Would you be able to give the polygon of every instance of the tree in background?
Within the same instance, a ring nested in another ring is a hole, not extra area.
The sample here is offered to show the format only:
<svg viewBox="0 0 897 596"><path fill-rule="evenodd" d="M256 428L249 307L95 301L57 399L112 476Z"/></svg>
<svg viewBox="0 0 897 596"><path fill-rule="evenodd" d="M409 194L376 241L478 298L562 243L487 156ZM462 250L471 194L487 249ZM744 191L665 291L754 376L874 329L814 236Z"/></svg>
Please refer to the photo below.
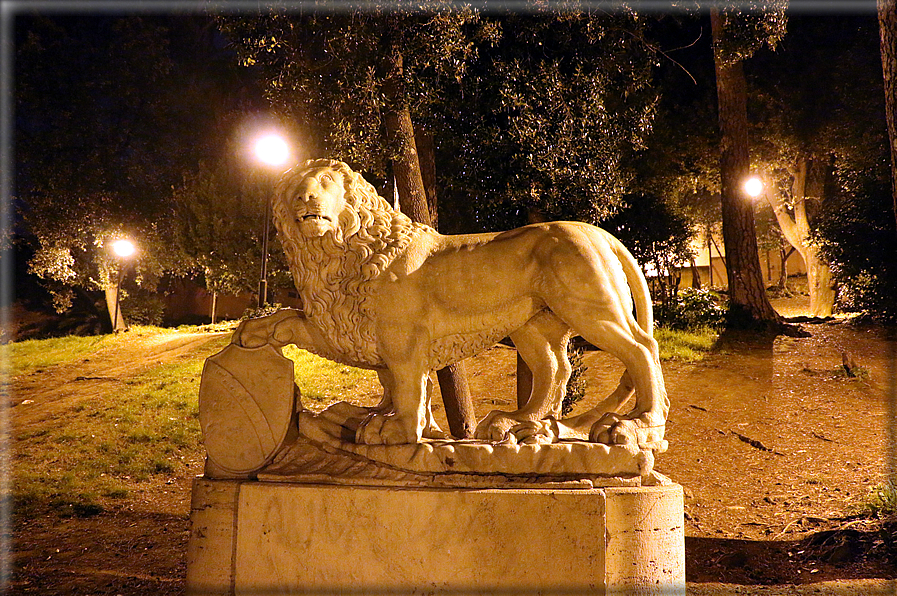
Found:
<svg viewBox="0 0 897 596"><path fill-rule="evenodd" d="M767 182L765 196L774 211L783 234L804 260L807 269L812 315L830 316L836 297L835 284L843 276L832 276L830 268L831 251L823 251L819 231L832 228L821 219L837 215L826 203L840 203L846 192L858 200L863 200L856 184L857 177L879 177L875 173L887 152L887 131L878 58L877 24L874 17L844 15L836 21L829 18L795 16L790 20L788 33L775 53L762 53L753 59L748 75L751 86L751 119L756 142L752 160Z"/></svg>
<svg viewBox="0 0 897 596"><path fill-rule="evenodd" d="M836 295L829 266L815 238L823 203L832 199L839 191L839 172L868 171L881 157L887 142L883 105L880 92L881 78L876 62L879 51L874 18L845 16L836 21L827 18L796 16L791 18L788 32L775 53L762 53L755 57L748 72L751 89L750 109L753 135L756 140L753 162L767 184L765 197L773 208L785 239L800 253L806 265L813 316L830 316Z"/></svg>
<svg viewBox="0 0 897 596"><path fill-rule="evenodd" d="M173 196L174 206L179 214L176 230L178 244L189 259L190 271L212 296L211 319L215 322L215 307L218 294L235 294L257 291L259 264L262 258L262 234L266 200L271 184L266 172L254 172L240 151L235 150L212 165L201 164L197 170L186 174L181 184L175 188ZM281 281L271 285L292 286L283 254L274 236L268 258L268 276Z"/></svg>
<svg viewBox="0 0 897 596"><path fill-rule="evenodd" d="M719 8L711 8L711 24L713 36L720 134L720 192L722 200L722 223L728 275L729 310L728 323L731 328L764 327L778 324L779 317L768 300L760 268L752 202L743 188L750 171L747 110L747 91L742 62L764 44L774 45L785 33L784 3L766 4L766 12L743 13L721 12Z"/></svg>
<svg viewBox="0 0 897 596"><path fill-rule="evenodd" d="M877 60L878 46L874 18L863 16L815 17L799 15L789 18L789 30L775 51L759 51L745 62L752 165L766 179L766 196L780 207L780 215L802 223L804 232L792 236L799 246L819 252L831 227L822 220L835 213L826 203L845 205L847 195L860 202L877 201L873 196L865 197L860 187L871 188L887 146ZM707 35L702 20L687 16L658 18L651 26L651 37L664 47L666 59L661 59L657 82L662 93L647 150L639 154L636 174L646 191L671 202L703 230L712 230L720 222L719 199L719 162L711 148L718 146L719 131L714 130L715 99L707 92L712 89L712 64L705 61ZM779 249L781 232L767 227L763 220L772 209L760 204L755 229L760 244L785 256L792 248ZM871 248L865 246L839 250L840 259ZM847 206L855 218L868 212L864 205ZM848 276L833 274L837 283L853 283ZM828 263L834 253L826 247L821 263ZM839 271L856 270L844 262L834 264ZM856 306L856 297L870 293L851 291ZM823 308L815 313L825 315L828 308L822 299ZM801 169L810 171L807 176L800 175ZM682 48L674 45L682 38Z"/></svg>
<svg viewBox="0 0 897 596"><path fill-rule="evenodd" d="M168 53L167 31L157 24L138 19L92 19L71 17L66 19L30 18L17 19L16 92L16 196L26 224L36 244L29 270L47 281L58 311L70 308L75 291L104 290L111 318L116 297L117 266L108 245L119 236L129 236L138 244L140 252L135 272L140 285L152 286L164 270L177 267L180 255L162 237L170 219L163 200L170 187L171 165L180 157L174 147L166 147L165 157L172 162L159 164L158 153L171 129L159 124L175 117L153 87L164 86L174 66Z"/></svg>
<svg viewBox="0 0 897 596"><path fill-rule="evenodd" d="M897 233L888 214L891 207L890 177L886 164L882 163L873 171L854 173L849 178L840 180L840 191L824 204L816 238L823 252L832 264L832 272L840 287L839 302L846 310L857 312L865 311L873 317L891 321L897 320L897 265L893 256L897 251Z"/></svg>
<svg viewBox="0 0 897 596"><path fill-rule="evenodd" d="M889 134L891 154L891 180L895 225L897 225L897 2L893 0L877 0L880 35L880 49L884 78L884 90L887 122Z"/></svg>
<svg viewBox="0 0 897 596"><path fill-rule="evenodd" d="M188 274L193 264L172 235L179 217L171 202L172 189L202 160L212 160L222 151L221 113L237 108L251 94L245 81L235 75L237 69L228 62L229 54L215 43L213 22L203 17L37 17L23 16L16 18L16 186L15 195L26 233L19 241L33 244L30 270L47 282L58 310L69 308L74 295L103 291L111 318L116 297L117 264L109 253L109 242L124 234L139 245L134 275L138 286L153 290L163 274Z"/></svg>
<svg viewBox="0 0 897 596"><path fill-rule="evenodd" d="M674 207L671 202L652 195L626 195L624 206L615 216L602 222L602 226L619 238L649 273L648 279L652 286L653 300L661 302L657 319L662 320L665 312L676 302L681 277L680 264L689 262L694 256L690 245L694 232L688 218Z"/></svg>
<svg viewBox="0 0 897 596"><path fill-rule="evenodd" d="M446 89L445 100L435 106L432 127L436 134L444 201L457 216L453 232L507 229L535 221L571 219L595 223L615 212L633 178L626 162L648 134L657 93L650 85L653 53L642 39L642 18L631 12L602 13L571 12L481 16L476 48L463 78Z"/></svg>
<svg viewBox="0 0 897 596"><path fill-rule="evenodd" d="M719 130L717 126L713 60L706 20L694 15L685 14L676 16L659 15L649 23L646 36L656 47L657 57L653 84L660 92L650 134L645 141L645 149L638 151L633 162L634 175L639 193L647 199L649 207L626 209L608 223L601 223L615 229L622 224L634 226L629 235L634 243L640 243L636 226L647 225L651 231L645 241L670 250L661 258L677 265L688 264L693 267L693 285L696 289L701 284L688 244L699 239L712 253L715 242L711 239L720 232L719 163ZM677 267L667 267L671 283L679 273ZM658 221L650 218L653 203L658 203ZM625 222L628 215L641 215L641 219ZM721 282L710 271L710 285ZM658 234L668 231L664 238Z"/></svg>

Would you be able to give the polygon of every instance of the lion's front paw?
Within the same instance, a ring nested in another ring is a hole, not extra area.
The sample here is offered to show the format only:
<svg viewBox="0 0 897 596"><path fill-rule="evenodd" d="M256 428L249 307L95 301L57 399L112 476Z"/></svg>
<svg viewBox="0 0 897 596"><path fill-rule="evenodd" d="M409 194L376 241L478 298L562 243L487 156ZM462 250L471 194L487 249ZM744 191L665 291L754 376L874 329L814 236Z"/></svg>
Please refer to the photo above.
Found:
<svg viewBox="0 0 897 596"><path fill-rule="evenodd" d="M506 412L494 410L478 424L475 435L477 439L498 443L503 442L507 443L548 444L554 442L557 437L556 425L550 419L534 421L516 418Z"/></svg>
<svg viewBox="0 0 897 596"><path fill-rule="evenodd" d="M389 445L413 443L420 442L421 438L416 422L409 423L393 413L387 413L371 412L359 426L356 432L355 442L359 444L378 445Z"/></svg>
<svg viewBox="0 0 897 596"><path fill-rule="evenodd" d="M282 309L271 315L242 321L232 335L231 343L247 348L256 348L269 343L278 349L288 343L293 343L291 328L301 326L303 320L298 311L291 309Z"/></svg>
<svg viewBox="0 0 897 596"><path fill-rule="evenodd" d="M550 444L555 442L559 435L556 422L552 419L545 419L538 421L527 421L519 424L511 428L510 432L515 439L517 443L526 444Z"/></svg>
<svg viewBox="0 0 897 596"><path fill-rule="evenodd" d="M520 421L510 417L507 412L497 410L493 410L478 424L475 433L475 438L491 442L500 442L508 440L511 428L520 424Z"/></svg>
<svg viewBox="0 0 897 596"><path fill-rule="evenodd" d="M590 441L613 445L636 445L640 448L649 449L664 449L664 442L665 424L663 420L655 420L646 414L631 418L612 413L608 413L592 426L590 433Z"/></svg>

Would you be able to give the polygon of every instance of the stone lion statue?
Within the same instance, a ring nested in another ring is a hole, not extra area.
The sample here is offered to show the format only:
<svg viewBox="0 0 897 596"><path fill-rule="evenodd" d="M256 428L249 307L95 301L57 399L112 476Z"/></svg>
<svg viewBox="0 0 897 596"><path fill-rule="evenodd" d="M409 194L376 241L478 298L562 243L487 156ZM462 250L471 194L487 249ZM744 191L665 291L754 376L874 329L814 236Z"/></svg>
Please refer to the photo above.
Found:
<svg viewBox="0 0 897 596"><path fill-rule="evenodd" d="M235 334L234 343L245 346L295 344L334 361L378 371L385 397L358 426L355 442L370 444L418 443L430 429L428 386L429 372L474 355L509 335L533 375L531 395L525 406L515 412L493 411L477 425L476 438L493 441L518 439L551 441L563 426L587 432L592 440L611 444L634 443L650 449L662 442L669 405L652 330L653 318L648 286L634 258L616 238L600 228L577 222L540 223L501 233L445 236L393 209L362 176L340 161L312 160L287 172L276 187L273 217L305 308L244 322ZM588 413L558 422L560 406L571 370L566 345L575 333L621 360L627 369L617 389ZM635 406L624 416L617 412L635 391Z"/></svg>

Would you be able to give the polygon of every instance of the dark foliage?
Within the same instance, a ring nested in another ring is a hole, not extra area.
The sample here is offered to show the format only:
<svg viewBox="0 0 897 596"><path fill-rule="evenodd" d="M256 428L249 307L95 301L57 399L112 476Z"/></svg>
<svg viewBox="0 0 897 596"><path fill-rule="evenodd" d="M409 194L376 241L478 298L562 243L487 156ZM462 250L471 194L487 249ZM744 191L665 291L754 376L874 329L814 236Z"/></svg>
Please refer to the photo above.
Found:
<svg viewBox="0 0 897 596"><path fill-rule="evenodd" d="M832 265L833 275L840 285L839 304L842 309L850 311L866 311L874 317L893 321L897 319L897 258L897 236L890 213L892 206L889 182L883 168L880 176L865 175L846 185L851 189L826 204L816 238Z"/></svg>
<svg viewBox="0 0 897 596"><path fill-rule="evenodd" d="M647 269L654 299L665 305L674 300L678 292L680 278L679 265L688 261L693 255L689 244L693 233L689 220L669 203L655 196L646 194L625 196L625 206L618 214L602 222L601 226L616 236L628 248L643 267Z"/></svg>
<svg viewBox="0 0 897 596"><path fill-rule="evenodd" d="M587 381L584 376L588 369L584 363L583 356L586 349L574 347L571 341L567 350L569 360L572 367L571 375L567 383L565 396L562 401L561 412L561 416L565 417L571 414L576 403L585 397L587 386Z"/></svg>
<svg viewBox="0 0 897 596"><path fill-rule="evenodd" d="M655 310L655 315L659 326L680 330L694 330L708 327L715 329L720 329L726 324L726 310L724 302L719 294L705 289L686 288L680 292L672 299Z"/></svg>
<svg viewBox="0 0 897 596"><path fill-rule="evenodd" d="M437 118L432 125L439 139L437 150L444 200L463 222L452 231L482 231L511 228L538 220L576 220L594 223L616 212L633 177L628 162L650 131L657 91L650 85L653 54L642 40L642 21L635 15L621 10L612 14L572 13L481 17L481 28L490 32L477 37L477 49L462 80L446 89L446 101L434 106L432 112Z"/></svg>

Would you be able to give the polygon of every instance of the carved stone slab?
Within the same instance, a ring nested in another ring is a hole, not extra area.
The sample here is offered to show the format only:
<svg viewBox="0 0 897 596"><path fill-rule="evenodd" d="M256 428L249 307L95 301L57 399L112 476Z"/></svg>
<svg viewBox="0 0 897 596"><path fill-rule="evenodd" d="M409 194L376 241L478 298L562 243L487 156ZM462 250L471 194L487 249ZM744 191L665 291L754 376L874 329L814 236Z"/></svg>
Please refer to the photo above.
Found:
<svg viewBox="0 0 897 596"><path fill-rule="evenodd" d="M203 370L199 396L199 417L206 449L209 457L215 465L230 473L245 474L259 470L271 460L287 439L289 433L295 426L295 392L293 363L269 345L250 349L231 344L214 356L207 359Z"/></svg>
<svg viewBox="0 0 897 596"><path fill-rule="evenodd" d="M326 411L316 415L306 412L301 413L298 425L300 434L336 452L341 452L375 462L390 468L420 474L526 475L535 473L539 475L572 478L591 476L645 476L651 473L654 461L651 450L641 450L635 445L610 445L573 440L564 440L551 444L494 444L479 440L425 440L419 443L386 446L356 444L343 440L345 422L338 424ZM349 403L332 405L328 410L355 409Z"/></svg>
<svg viewBox="0 0 897 596"><path fill-rule="evenodd" d="M278 482L307 482L321 484L364 485L369 484L426 487L506 487L559 486L590 488L594 486L646 485L663 484L663 477L653 470L655 451L631 445L609 445L577 439L561 439L551 444L491 443L479 440L424 439L421 443L384 446L357 444L351 441L358 422L370 410L340 401L317 414L305 410L298 414L298 440L284 447L257 476L259 480Z"/></svg>

